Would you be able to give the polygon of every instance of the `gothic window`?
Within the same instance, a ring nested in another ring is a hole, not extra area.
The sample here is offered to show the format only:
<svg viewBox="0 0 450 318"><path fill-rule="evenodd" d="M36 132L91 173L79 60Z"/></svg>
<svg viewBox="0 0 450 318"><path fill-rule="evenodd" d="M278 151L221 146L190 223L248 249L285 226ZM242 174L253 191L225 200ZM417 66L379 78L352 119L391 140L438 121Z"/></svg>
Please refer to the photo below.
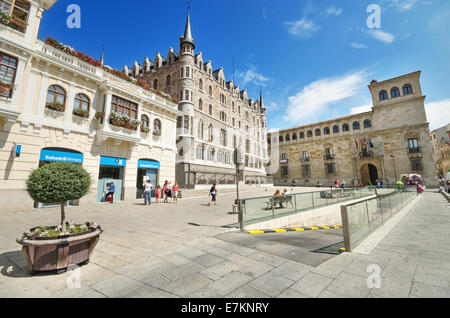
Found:
<svg viewBox="0 0 450 318"><path fill-rule="evenodd" d="M305 137L304 134L304 132L300 132L299 134L299 138L302 139Z"/></svg>
<svg viewBox="0 0 450 318"><path fill-rule="evenodd" d="M141 118L141 126L143 129L148 128L149 128L149 120L148 116L144 115L142 115Z"/></svg>
<svg viewBox="0 0 450 318"><path fill-rule="evenodd" d="M316 129L315 132L315 136L321 136L321 130L320 129Z"/></svg>
<svg viewBox="0 0 450 318"><path fill-rule="evenodd" d="M279 138L279 142L283 142L284 141L283 136L280 135Z"/></svg>
<svg viewBox="0 0 450 318"><path fill-rule="evenodd" d="M307 137L313 137L313 133L310 129L307 133Z"/></svg>
<svg viewBox="0 0 450 318"><path fill-rule="evenodd" d="M405 84L403 87L403 94L406 95L413 94L413 90L411 84Z"/></svg>
<svg viewBox="0 0 450 318"><path fill-rule="evenodd" d="M297 134L295 133L293 133L292 138L292 140L297 140Z"/></svg>
<svg viewBox="0 0 450 318"><path fill-rule="evenodd" d="M349 131L349 126L346 122L345 124L343 124L342 130L345 132Z"/></svg>
<svg viewBox="0 0 450 318"><path fill-rule="evenodd" d="M200 120L198 124L198 137L199 139L203 139L204 135L203 134L204 130L204 126L203 121Z"/></svg>
<svg viewBox="0 0 450 318"><path fill-rule="evenodd" d="M330 128L329 127L325 127L324 130L324 135L329 135L330 133Z"/></svg>
<svg viewBox="0 0 450 318"><path fill-rule="evenodd" d="M356 121L354 122L353 123L353 130L359 130L360 128L360 123Z"/></svg>
<svg viewBox="0 0 450 318"><path fill-rule="evenodd" d="M227 134L225 129L221 129L220 134L220 141L222 146L227 146Z"/></svg>
<svg viewBox="0 0 450 318"><path fill-rule="evenodd" d="M153 83L153 87L155 90L158 89L158 81L156 78Z"/></svg>
<svg viewBox="0 0 450 318"><path fill-rule="evenodd" d="M201 99L199 101L199 110L202 110L202 105L203 103Z"/></svg>
<svg viewBox="0 0 450 318"><path fill-rule="evenodd" d="M288 134L286 134L285 139L285 141L290 141L290 135Z"/></svg>
<svg viewBox="0 0 450 318"><path fill-rule="evenodd" d="M386 90L381 90L383 91L380 91L379 95L380 101L386 100L388 99L388 95Z"/></svg>
<svg viewBox="0 0 450 318"><path fill-rule="evenodd" d="M209 95L212 96L213 96L213 91L212 86L209 86Z"/></svg>
<svg viewBox="0 0 450 318"><path fill-rule="evenodd" d="M211 123L208 128L208 140L209 142L213 142L213 127Z"/></svg>
<svg viewBox="0 0 450 318"><path fill-rule="evenodd" d="M394 98L395 98L400 96L400 92L398 87L395 87L391 89L391 97Z"/></svg>
<svg viewBox="0 0 450 318"><path fill-rule="evenodd" d="M213 115L213 109L212 105L209 105L209 115Z"/></svg>
<svg viewBox="0 0 450 318"><path fill-rule="evenodd" d="M203 83L202 79L199 79L199 89L203 91Z"/></svg>
<svg viewBox="0 0 450 318"><path fill-rule="evenodd" d="M166 80L166 86L170 86L171 84L171 76L169 75L167 75Z"/></svg>
<svg viewBox="0 0 450 318"><path fill-rule="evenodd" d="M364 121L364 128L370 128L372 127L371 120L367 119Z"/></svg>

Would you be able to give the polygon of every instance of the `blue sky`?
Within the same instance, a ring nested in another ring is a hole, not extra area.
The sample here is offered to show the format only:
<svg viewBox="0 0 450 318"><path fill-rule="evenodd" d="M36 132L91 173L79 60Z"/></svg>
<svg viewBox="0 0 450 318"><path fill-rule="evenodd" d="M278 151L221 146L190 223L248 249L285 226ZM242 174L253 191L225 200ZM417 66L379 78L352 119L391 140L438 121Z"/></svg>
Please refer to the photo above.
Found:
<svg viewBox="0 0 450 318"><path fill-rule="evenodd" d="M450 122L450 1L446 0L304 0L239 0L222 1L216 0L191 0L192 33L197 45L196 52L203 52L204 61L211 60L214 70L223 66L227 80L233 79L233 56L235 61L235 83L248 89L249 97L257 98L262 87L268 112L268 129L285 128L334 118L370 109L371 97L367 86L372 79L382 80L420 70L423 93L427 96L426 109L431 128L438 128ZM179 38L183 33L186 19L187 1L137 0L119 1L59 0L44 16L39 33L40 39L50 36L99 60L101 46L105 45L105 63L121 70L124 64L131 66L135 60L141 63L147 55L153 61L157 51L166 56L170 46L179 51ZM81 29L68 29L66 7L74 2L81 6ZM369 29L366 22L370 14L366 11L369 4L378 4L381 9L381 29Z"/></svg>

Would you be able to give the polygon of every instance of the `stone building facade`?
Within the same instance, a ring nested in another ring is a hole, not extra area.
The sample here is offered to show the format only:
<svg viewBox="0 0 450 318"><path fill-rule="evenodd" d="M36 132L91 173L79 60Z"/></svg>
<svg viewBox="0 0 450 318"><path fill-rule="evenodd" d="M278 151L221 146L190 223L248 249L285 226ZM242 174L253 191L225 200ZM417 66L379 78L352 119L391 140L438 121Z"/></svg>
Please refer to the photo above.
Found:
<svg viewBox="0 0 450 318"><path fill-rule="evenodd" d="M165 59L158 52L153 63L147 57L141 66L137 61L132 67L124 66L124 72L144 81L153 88L161 90L181 100L177 108L184 114L178 117L177 130L177 159L176 178L182 187L197 187L215 182L219 184L234 184L235 167L233 163L233 150L239 148L242 155L240 159L242 163L241 181L247 180L247 184L257 180L263 184L266 173L264 166L268 162L267 153L266 111L263 100L262 93L258 100L249 99L246 90L242 90L232 81L226 81L223 69L213 70L211 61L204 62L202 53L195 54L195 43L192 36L189 12L184 35L180 39L180 50L178 54L171 47Z"/></svg>
<svg viewBox="0 0 450 318"><path fill-rule="evenodd" d="M378 178L385 184L393 184L403 174L416 173L422 175L427 185L435 186L437 182L434 165L433 152L429 135L429 129L424 106L425 97L422 93L420 82L421 71L420 71L379 82L373 81L368 85L373 101L372 111L302 126L268 133L269 151L275 184L291 183L295 180L299 184L320 184L330 186L337 180L341 183L343 179L348 185L375 183Z"/></svg>
<svg viewBox="0 0 450 318"><path fill-rule="evenodd" d="M176 139L176 118L182 114L177 107L177 102L144 86L131 78L50 38L45 41L36 38L43 12L51 7L56 1L31 0L27 2L28 12L24 18L28 25L22 29L18 29L9 24L0 24L0 77L1 85L0 108L0 194L1 210L24 211L44 205L32 200L26 192L25 182L32 170L53 161L78 163L90 173L93 182L90 192L78 202L67 203L85 205L103 200L106 183L112 181L116 183L116 200L134 200L139 197L144 178L148 178L157 183L175 179Z"/></svg>
<svg viewBox="0 0 450 318"><path fill-rule="evenodd" d="M436 168L436 172L439 177L443 177L448 172L450 172L450 124L447 125L432 131L430 135L431 139L435 161Z"/></svg>

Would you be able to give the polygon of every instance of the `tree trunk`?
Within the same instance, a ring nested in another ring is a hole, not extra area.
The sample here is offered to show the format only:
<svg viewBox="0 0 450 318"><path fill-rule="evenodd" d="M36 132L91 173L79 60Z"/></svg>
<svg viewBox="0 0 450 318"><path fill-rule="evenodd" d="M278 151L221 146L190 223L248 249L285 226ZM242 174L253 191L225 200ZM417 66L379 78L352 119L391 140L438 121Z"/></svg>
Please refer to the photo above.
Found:
<svg viewBox="0 0 450 318"><path fill-rule="evenodd" d="M61 203L61 221L62 229L62 233L66 233L66 223L65 210L64 206L65 208L65 203L63 200Z"/></svg>

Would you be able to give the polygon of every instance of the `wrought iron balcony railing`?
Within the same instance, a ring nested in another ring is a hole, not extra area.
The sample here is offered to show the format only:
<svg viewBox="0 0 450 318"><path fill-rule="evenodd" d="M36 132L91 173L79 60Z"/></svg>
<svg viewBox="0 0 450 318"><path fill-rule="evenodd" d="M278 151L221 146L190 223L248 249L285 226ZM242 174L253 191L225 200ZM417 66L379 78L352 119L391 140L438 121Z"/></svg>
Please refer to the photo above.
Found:
<svg viewBox="0 0 450 318"><path fill-rule="evenodd" d="M335 159L335 155L331 154L327 154L325 155L324 156L324 160L333 160Z"/></svg>
<svg viewBox="0 0 450 318"><path fill-rule="evenodd" d="M421 153L421 147L408 147L407 150L408 150L408 154L412 154Z"/></svg>

